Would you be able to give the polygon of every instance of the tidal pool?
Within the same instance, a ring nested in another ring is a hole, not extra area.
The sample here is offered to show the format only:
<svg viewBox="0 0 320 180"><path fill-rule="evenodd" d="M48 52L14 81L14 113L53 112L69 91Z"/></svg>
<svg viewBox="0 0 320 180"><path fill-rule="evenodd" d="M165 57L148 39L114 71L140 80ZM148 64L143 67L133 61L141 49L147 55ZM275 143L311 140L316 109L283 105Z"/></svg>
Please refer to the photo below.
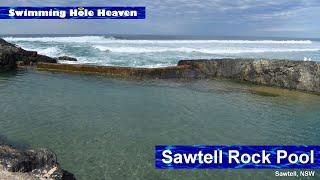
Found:
<svg viewBox="0 0 320 180"><path fill-rule="evenodd" d="M22 148L47 148L52 150L58 155L59 161L63 168L75 174L78 179L213 179L246 179L250 178L261 179L274 179L275 170L156 170L154 163L154 145L239 145L320 145L320 96L278 89L273 91L261 87L220 80L195 80L191 81L173 80L130 80L112 79L101 76L43 72L29 70L6 74L0 74L0 136L6 137L6 141ZM270 91L272 95L260 92Z"/></svg>

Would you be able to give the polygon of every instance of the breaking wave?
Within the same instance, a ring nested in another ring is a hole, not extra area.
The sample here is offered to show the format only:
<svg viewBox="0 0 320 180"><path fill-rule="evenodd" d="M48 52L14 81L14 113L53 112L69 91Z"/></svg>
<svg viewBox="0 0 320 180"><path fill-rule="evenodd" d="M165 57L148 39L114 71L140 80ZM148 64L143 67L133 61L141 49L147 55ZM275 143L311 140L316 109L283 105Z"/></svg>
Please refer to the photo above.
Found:
<svg viewBox="0 0 320 180"><path fill-rule="evenodd" d="M103 42L109 39L110 40L114 39L116 38L112 37L107 38L103 36L81 36L77 37L8 37L4 38L5 40L13 42L25 41L26 42L52 42L69 43L92 43Z"/></svg>
<svg viewBox="0 0 320 180"><path fill-rule="evenodd" d="M306 58L311 59L316 61L320 60L320 45L319 41L303 40L175 40L165 40L161 39L155 40L145 40L141 39L135 40L118 38L110 36L89 36L49 37L5 37L4 39L25 49L36 51L40 54L55 57L66 55L77 58L78 62L61 61L61 63L71 63L92 64L116 66L143 67L162 67L175 65L180 59L201 59L224 58L260 58L281 59L302 60Z"/></svg>
<svg viewBox="0 0 320 180"><path fill-rule="evenodd" d="M22 47L25 49L31 51L37 51L38 53L39 54L48 56L52 57L56 57L60 55L63 51L57 47L40 48L24 47Z"/></svg>
<svg viewBox="0 0 320 180"><path fill-rule="evenodd" d="M48 47L50 48L42 49L37 50L38 53L43 55L52 56L50 57L55 57L60 56L58 55L62 52L59 48L55 47Z"/></svg>
<svg viewBox="0 0 320 180"><path fill-rule="evenodd" d="M212 49L200 48L202 49L196 48L189 48L185 47L177 48L169 48L153 47L149 48L145 47L139 48L141 47L116 47L96 46L92 46L95 48L100 50L101 51L109 52L122 53L131 53L135 54L140 53L151 53L168 52L172 52L191 53L195 53L216 54L231 54L250 53L254 53L275 52L313 52L320 51L320 49L316 49L312 48L308 49L295 49L291 48L285 49L269 49L265 48L253 49Z"/></svg>
<svg viewBox="0 0 320 180"><path fill-rule="evenodd" d="M225 44L310 44L313 42L310 40L132 40L118 39L112 36L108 37L102 36L80 36L78 37L6 37L5 40L13 42L21 41L38 42L59 42L66 43L70 42L77 43L119 43L142 44L185 44L183 43L193 44L218 43Z"/></svg>

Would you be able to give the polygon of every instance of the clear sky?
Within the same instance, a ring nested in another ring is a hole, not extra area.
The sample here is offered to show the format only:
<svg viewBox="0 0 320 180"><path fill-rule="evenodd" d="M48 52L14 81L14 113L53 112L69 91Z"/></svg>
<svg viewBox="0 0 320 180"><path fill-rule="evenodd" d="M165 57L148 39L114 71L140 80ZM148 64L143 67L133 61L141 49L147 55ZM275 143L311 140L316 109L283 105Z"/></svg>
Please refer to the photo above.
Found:
<svg viewBox="0 0 320 180"><path fill-rule="evenodd" d="M190 35L213 36L255 36L266 37L270 36L291 37L309 37L320 38L320 0L224 0L1 0L0 6L145 6L147 9L147 19L143 20L0 20L0 34L140 34L163 35Z"/></svg>

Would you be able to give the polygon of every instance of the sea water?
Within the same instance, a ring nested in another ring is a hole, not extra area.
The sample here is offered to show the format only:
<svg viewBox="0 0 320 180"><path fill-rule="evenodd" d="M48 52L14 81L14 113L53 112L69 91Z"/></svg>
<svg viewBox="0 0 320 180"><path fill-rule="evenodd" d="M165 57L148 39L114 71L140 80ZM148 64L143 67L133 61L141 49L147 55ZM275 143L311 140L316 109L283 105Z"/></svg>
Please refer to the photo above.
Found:
<svg viewBox="0 0 320 180"><path fill-rule="evenodd" d="M279 89L268 89L268 93L258 93L263 91L264 87L255 86L220 80L195 80L191 81L171 80L147 80L143 81L112 79L103 76L56 73L29 71L19 71L11 74L0 74L0 136L8 142L22 148L49 148L56 153L63 168L75 174L79 180L94 179L224 179L274 179L275 170L155 170L155 145L315 145L320 144L320 96Z"/></svg>
<svg viewBox="0 0 320 180"><path fill-rule="evenodd" d="M278 39L267 38L263 39L241 38L226 39L212 38L169 37L153 36L66 36L55 37L36 36L28 37L5 37L5 40L16 44L28 50L32 50L37 51L41 54L53 57L63 56L65 55L78 58L78 62L73 62L61 61L61 63L79 63L103 65L139 67L159 67L172 66L176 65L179 60L186 59L202 59L225 58L258 58L300 60L309 60L320 61L320 42L316 39Z"/></svg>

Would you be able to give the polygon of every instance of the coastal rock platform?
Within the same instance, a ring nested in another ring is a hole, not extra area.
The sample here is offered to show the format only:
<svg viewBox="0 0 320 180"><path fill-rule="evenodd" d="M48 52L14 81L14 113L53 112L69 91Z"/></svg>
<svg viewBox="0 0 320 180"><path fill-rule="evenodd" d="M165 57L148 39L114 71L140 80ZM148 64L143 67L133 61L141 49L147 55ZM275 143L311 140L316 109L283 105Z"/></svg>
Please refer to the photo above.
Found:
<svg viewBox="0 0 320 180"><path fill-rule="evenodd" d="M14 69L16 67L16 63L19 62L20 65L27 65L34 64L38 62L55 63L57 63L57 60L48 56L40 55L35 51L28 51L21 48L4 40L0 38L0 71L5 71Z"/></svg>
<svg viewBox="0 0 320 180"><path fill-rule="evenodd" d="M280 60L265 60L243 59L217 59L213 60L183 60L178 63L178 66L188 66L196 71L194 78L208 78L219 77L248 82L261 85L272 86L289 89L299 90L309 92L320 93L320 64L312 61L302 61Z"/></svg>

